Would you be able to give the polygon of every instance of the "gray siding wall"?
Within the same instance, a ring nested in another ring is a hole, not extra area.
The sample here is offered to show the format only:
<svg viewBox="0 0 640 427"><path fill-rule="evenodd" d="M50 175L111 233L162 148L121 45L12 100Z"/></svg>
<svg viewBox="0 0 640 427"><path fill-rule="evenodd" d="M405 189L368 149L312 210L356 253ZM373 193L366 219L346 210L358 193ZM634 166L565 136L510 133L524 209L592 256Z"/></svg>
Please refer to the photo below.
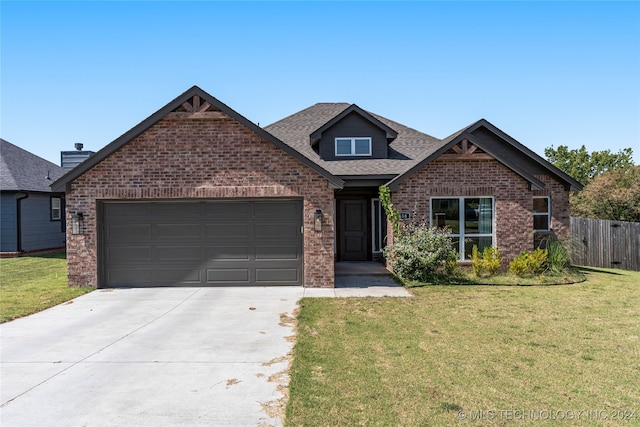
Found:
<svg viewBox="0 0 640 427"><path fill-rule="evenodd" d="M22 251L31 251L61 247L65 247L65 233L62 227L61 221L51 221L50 216L50 194L46 194L30 193L27 199L22 200L21 204L22 224Z"/></svg>
<svg viewBox="0 0 640 427"><path fill-rule="evenodd" d="M3 193L0 197L0 252L17 252L17 232L16 209L16 198L15 193Z"/></svg>
<svg viewBox="0 0 640 427"><path fill-rule="evenodd" d="M363 118L359 114L351 113L342 120L329 129L323 132L322 139L319 144L319 153L321 158L325 160L335 160L358 159L372 158L379 159L387 158L388 144L386 138L386 133ZM354 156L335 156L335 137L372 137L372 157Z"/></svg>

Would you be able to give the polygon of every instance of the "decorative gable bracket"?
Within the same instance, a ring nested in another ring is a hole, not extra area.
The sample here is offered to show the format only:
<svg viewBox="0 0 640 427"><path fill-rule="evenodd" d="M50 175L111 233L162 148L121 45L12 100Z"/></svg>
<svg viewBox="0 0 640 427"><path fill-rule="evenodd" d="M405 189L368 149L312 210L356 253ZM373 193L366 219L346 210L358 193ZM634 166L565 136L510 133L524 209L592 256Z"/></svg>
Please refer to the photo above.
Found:
<svg viewBox="0 0 640 427"><path fill-rule="evenodd" d="M441 159L446 160L491 160L495 158L489 154L488 154L465 138L461 140L458 144L452 146L450 149L440 156Z"/></svg>
<svg viewBox="0 0 640 427"><path fill-rule="evenodd" d="M171 112L167 114L166 118L181 119L219 119L230 118L226 114L216 108L208 102L201 99L200 95L194 95L191 99L184 102L177 108Z"/></svg>

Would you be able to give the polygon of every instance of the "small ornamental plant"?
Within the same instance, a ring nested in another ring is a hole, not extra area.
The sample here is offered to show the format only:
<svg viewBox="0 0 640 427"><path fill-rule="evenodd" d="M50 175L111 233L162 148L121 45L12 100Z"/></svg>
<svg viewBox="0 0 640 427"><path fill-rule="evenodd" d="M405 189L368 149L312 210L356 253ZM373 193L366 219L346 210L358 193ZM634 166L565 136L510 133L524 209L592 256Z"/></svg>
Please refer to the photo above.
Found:
<svg viewBox="0 0 640 427"><path fill-rule="evenodd" d="M546 244L548 267L549 270L555 273L559 273L567 269L570 265L571 257L569 252L566 248L564 244L558 240L548 240Z"/></svg>
<svg viewBox="0 0 640 427"><path fill-rule="evenodd" d="M491 276L497 273L502 263L501 252L499 248L492 246L485 247L482 252L479 252L478 248L475 244L472 249L472 257L471 255L473 273L477 276Z"/></svg>
<svg viewBox="0 0 640 427"><path fill-rule="evenodd" d="M546 249L537 248L532 252L524 252L510 262L509 271L518 276L540 275L547 269L548 263L548 253Z"/></svg>

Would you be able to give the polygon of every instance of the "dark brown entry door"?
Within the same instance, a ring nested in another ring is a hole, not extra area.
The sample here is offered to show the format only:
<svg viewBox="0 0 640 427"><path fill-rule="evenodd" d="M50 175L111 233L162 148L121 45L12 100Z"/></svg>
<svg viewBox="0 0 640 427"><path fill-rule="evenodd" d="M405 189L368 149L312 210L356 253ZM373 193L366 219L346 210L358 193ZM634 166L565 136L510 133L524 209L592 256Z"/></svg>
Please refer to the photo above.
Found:
<svg viewBox="0 0 640 427"><path fill-rule="evenodd" d="M366 261L368 258L368 251L367 238L368 234L367 221L367 200L340 200L340 254L339 259L343 261Z"/></svg>

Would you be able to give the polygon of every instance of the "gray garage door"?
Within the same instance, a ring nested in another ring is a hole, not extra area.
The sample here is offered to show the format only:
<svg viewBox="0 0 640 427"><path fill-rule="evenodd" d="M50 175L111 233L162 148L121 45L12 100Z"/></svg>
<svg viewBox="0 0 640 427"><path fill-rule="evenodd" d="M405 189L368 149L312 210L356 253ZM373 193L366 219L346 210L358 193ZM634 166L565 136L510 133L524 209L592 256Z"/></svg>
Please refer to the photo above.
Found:
<svg viewBox="0 0 640 427"><path fill-rule="evenodd" d="M302 200L245 200L192 202L179 201L135 202L105 202L100 205L102 226L100 235L101 287L150 287L157 286L302 285Z"/></svg>

